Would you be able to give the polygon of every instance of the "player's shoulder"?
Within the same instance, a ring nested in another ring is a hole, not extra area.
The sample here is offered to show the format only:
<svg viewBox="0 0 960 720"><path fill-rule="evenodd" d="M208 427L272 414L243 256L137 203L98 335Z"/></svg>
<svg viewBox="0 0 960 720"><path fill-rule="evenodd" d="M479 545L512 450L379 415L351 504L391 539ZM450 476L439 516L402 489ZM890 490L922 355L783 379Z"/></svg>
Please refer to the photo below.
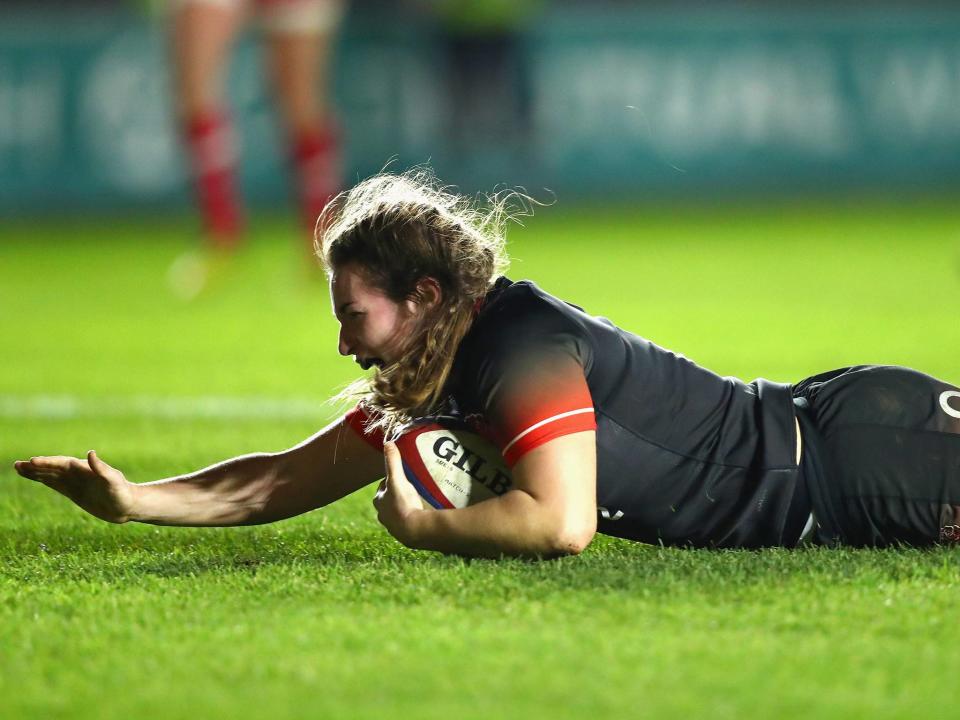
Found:
<svg viewBox="0 0 960 720"><path fill-rule="evenodd" d="M582 308L567 302L549 293L530 280L513 281L503 277L498 280L480 308L476 319L478 325L495 325L505 329L507 327L515 328L538 323L544 323L548 326L558 323L569 323L575 316L584 314Z"/></svg>
<svg viewBox="0 0 960 720"><path fill-rule="evenodd" d="M460 354L468 365L509 362L511 358L555 351L561 347L584 361L590 355L589 336L582 318L587 317L580 310L545 291L529 280L511 281L502 277L487 296L460 348Z"/></svg>

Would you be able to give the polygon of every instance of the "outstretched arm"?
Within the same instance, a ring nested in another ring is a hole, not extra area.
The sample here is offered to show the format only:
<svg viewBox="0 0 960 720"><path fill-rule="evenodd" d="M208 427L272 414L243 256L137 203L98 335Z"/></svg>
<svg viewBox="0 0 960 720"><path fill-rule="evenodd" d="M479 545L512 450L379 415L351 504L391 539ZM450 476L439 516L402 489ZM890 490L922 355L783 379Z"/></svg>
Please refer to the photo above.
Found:
<svg viewBox="0 0 960 720"><path fill-rule="evenodd" d="M129 483L120 471L106 464L92 451L83 459L62 456L36 457L15 463L15 469L22 476L42 483L62 494L96 517L111 522L137 521L161 525L210 526L262 524L290 517L330 503L384 476L383 456L371 447L353 430L345 426L341 418L301 443L283 452L240 456L186 475L140 484Z"/></svg>

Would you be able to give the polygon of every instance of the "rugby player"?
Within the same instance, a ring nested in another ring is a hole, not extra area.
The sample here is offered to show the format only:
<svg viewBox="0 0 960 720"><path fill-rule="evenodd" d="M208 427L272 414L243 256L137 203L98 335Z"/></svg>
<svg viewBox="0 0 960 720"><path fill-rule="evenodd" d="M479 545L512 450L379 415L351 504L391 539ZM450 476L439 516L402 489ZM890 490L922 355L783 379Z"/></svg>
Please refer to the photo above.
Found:
<svg viewBox="0 0 960 720"><path fill-rule="evenodd" d="M295 447L279 453L246 455L182 476L135 485L91 451L86 458L37 457L14 464L20 475L44 483L103 520L174 525L238 525L276 521L323 506L385 476L374 502L382 525L408 547L479 556L550 556L582 552L597 531L650 543L719 548L793 547L803 542L875 546L903 543L920 546L960 539L960 389L919 372L901 367L861 366L828 372L791 385L761 379L748 383L713 373L678 355L556 298L529 281L514 282L503 276L505 200L495 198L485 213L420 174L374 176L337 198L325 211L318 248L329 277L333 311L340 324L339 351L374 373L359 389L362 399L353 410ZM459 414L498 444L514 478L514 487L499 497L456 510L423 509L417 493L405 478L395 446L386 440L411 419L439 412Z"/></svg>
<svg viewBox="0 0 960 720"><path fill-rule="evenodd" d="M182 140L194 177L194 192L202 221L205 242L201 252L191 252L179 257L169 271L174 290L189 298L202 291L241 240L245 225L243 205L237 186L237 155L230 113L225 102L226 72L233 42L253 14L263 32L268 73L267 82L283 124L288 154L306 236L312 239L315 221L327 202L341 189L340 142L327 91L334 35L343 14L346 0L172 0L171 6L171 43L175 100Z"/></svg>

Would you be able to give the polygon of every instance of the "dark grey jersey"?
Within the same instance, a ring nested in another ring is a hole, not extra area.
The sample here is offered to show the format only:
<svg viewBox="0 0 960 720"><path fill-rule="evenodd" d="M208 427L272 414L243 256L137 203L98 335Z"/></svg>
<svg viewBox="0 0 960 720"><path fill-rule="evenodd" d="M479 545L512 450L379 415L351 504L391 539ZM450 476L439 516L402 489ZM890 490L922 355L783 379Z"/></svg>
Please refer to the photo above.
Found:
<svg viewBox="0 0 960 720"><path fill-rule="evenodd" d="M805 493L799 493L794 412L790 386L761 380L749 383L712 373L686 358L552 296L528 281L512 282L502 277L487 297L457 355L448 388L461 413L480 416L512 465L524 451L559 435L596 427L598 526L601 533L653 543L714 547L754 547L795 544L810 511ZM584 403L593 408L593 418L585 418Z"/></svg>

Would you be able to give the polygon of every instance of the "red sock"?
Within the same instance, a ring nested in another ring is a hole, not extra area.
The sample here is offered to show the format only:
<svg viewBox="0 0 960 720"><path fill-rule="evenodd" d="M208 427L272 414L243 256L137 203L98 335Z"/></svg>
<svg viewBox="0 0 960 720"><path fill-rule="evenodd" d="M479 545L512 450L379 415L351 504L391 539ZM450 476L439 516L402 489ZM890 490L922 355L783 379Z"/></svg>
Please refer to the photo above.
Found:
<svg viewBox="0 0 960 720"><path fill-rule="evenodd" d="M236 157L231 125L227 117L216 113L193 116L185 124L186 143L195 179L195 189L205 231L211 243L217 247L228 248L236 245L243 230L241 203L235 187Z"/></svg>
<svg viewBox="0 0 960 720"><path fill-rule="evenodd" d="M302 132L292 139L292 157L295 168L298 185L302 220L308 231L312 236L318 217L328 201L341 190L341 168L339 139L337 131L331 122L311 130Z"/></svg>

